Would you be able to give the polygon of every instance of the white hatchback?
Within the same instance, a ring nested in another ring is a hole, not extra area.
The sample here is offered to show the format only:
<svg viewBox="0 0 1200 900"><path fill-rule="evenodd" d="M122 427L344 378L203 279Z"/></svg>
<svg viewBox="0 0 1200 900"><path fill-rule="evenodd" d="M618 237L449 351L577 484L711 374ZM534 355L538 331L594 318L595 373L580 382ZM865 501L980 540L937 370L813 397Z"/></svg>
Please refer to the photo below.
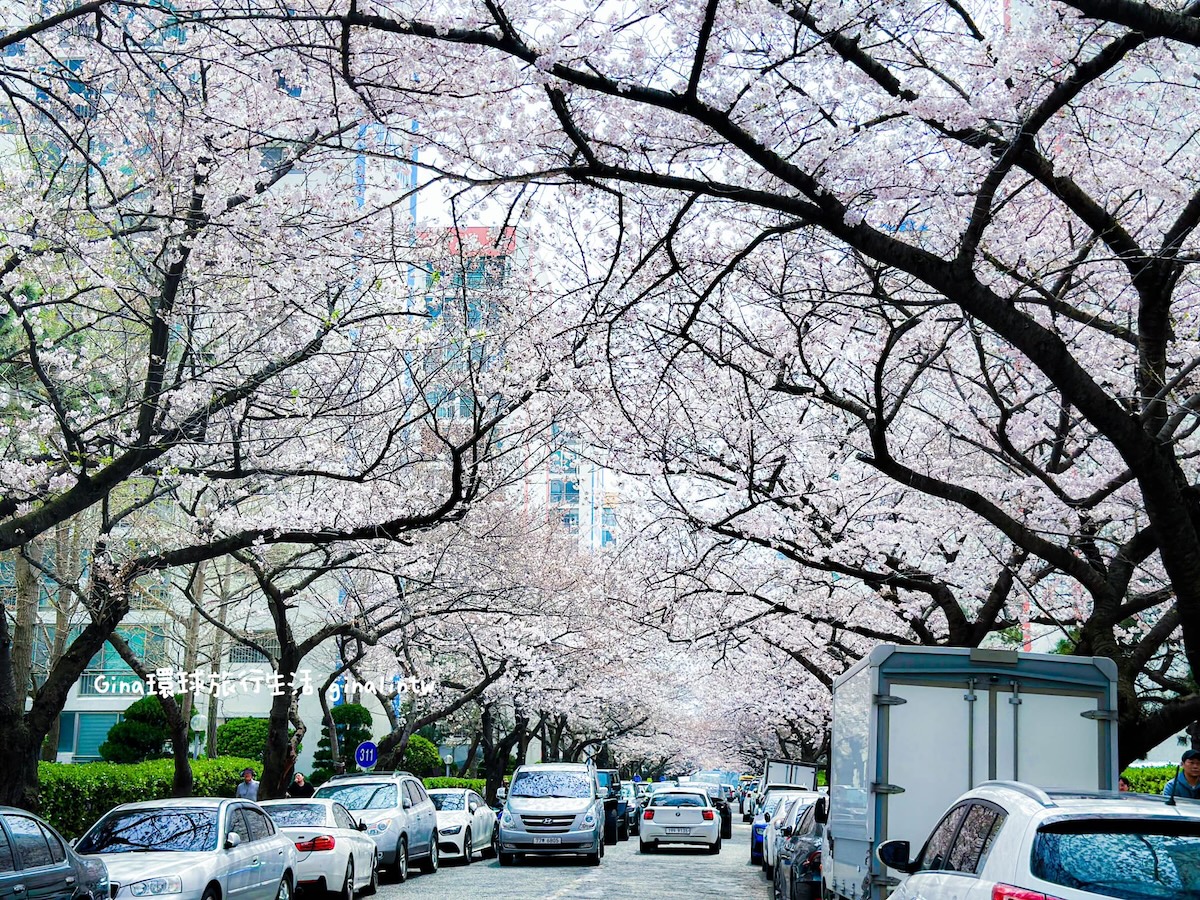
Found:
<svg viewBox="0 0 1200 900"><path fill-rule="evenodd" d="M887 841L876 850L880 862L906 877L891 895L892 900L1126 900L1200 900L1200 801L1180 800L1173 805L1162 797L1129 793L1046 791L1018 782L986 782L959 798L933 830L914 861L907 841Z"/></svg>
<svg viewBox="0 0 1200 900"><path fill-rule="evenodd" d="M706 845L711 853L719 853L721 848L720 817L705 791L680 787L672 789L656 791L649 799L641 817L639 832L639 848L642 853L654 852L662 844Z"/></svg>

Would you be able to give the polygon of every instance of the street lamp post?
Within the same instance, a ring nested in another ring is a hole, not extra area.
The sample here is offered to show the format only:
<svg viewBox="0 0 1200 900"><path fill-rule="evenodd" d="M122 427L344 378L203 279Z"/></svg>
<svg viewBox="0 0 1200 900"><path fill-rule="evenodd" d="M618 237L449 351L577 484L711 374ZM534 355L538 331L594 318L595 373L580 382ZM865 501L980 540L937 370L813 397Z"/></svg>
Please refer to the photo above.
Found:
<svg viewBox="0 0 1200 900"><path fill-rule="evenodd" d="M454 756L448 752L443 758L443 761L445 764L446 769L445 774L447 778L450 777L450 768L454 761Z"/></svg>

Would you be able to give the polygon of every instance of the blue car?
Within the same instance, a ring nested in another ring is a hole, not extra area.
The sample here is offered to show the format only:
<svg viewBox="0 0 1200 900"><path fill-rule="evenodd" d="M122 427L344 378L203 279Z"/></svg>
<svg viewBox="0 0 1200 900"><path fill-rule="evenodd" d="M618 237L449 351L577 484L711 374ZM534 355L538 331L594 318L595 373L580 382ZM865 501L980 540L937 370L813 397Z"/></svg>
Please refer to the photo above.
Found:
<svg viewBox="0 0 1200 900"><path fill-rule="evenodd" d="M763 861L763 846L764 836L769 820L775 813L780 803L784 798L798 793L798 791L773 790L767 792L753 820L751 833L750 860L752 864L761 865Z"/></svg>

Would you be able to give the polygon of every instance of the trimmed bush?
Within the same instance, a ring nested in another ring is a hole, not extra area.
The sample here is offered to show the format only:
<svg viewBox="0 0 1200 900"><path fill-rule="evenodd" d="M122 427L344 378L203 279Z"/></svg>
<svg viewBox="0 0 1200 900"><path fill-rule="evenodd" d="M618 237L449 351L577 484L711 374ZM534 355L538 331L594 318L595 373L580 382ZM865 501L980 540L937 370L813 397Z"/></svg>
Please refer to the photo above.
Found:
<svg viewBox="0 0 1200 900"><path fill-rule="evenodd" d="M121 763L135 763L171 755L166 748L171 739L170 730L160 700L156 694L150 694L130 705L123 713L124 718L112 726L105 741L99 748L100 755L106 762ZM182 702L182 695L176 695L176 702Z"/></svg>
<svg viewBox="0 0 1200 900"><path fill-rule="evenodd" d="M1132 791L1140 793L1161 794L1164 785L1174 777L1177 770L1176 766L1132 767L1121 773L1130 783Z"/></svg>
<svg viewBox="0 0 1200 900"><path fill-rule="evenodd" d="M261 764L264 758L270 722L264 718L245 717L228 720L217 728L217 756L234 756L255 761Z"/></svg>
<svg viewBox="0 0 1200 900"><path fill-rule="evenodd" d="M330 713L338 730L340 755L345 764L345 773L357 772L358 768L354 760L354 752L360 743L370 740L373 717L369 709L359 704L342 704L331 709ZM320 785L332 775L334 771L327 723L323 723L318 748L314 755L313 770L308 780L315 785Z"/></svg>
<svg viewBox="0 0 1200 900"><path fill-rule="evenodd" d="M432 777L422 779L427 790L441 788L467 789L475 791L483 796L486 789L486 779L479 779L448 777Z"/></svg>
<svg viewBox="0 0 1200 900"><path fill-rule="evenodd" d="M411 772L419 777L429 777L436 776L443 768L443 764L437 748L431 741L414 733L410 738L405 750L402 761L402 769Z"/></svg>
<svg viewBox="0 0 1200 900"><path fill-rule="evenodd" d="M174 761L165 759L125 765L112 763L65 764L39 762L40 813L67 838L77 837L108 811L119 804L171 797L174 772ZM232 797L241 778L240 772L248 766L261 773L261 765L252 759L227 757L218 759L192 760L194 796Z"/></svg>

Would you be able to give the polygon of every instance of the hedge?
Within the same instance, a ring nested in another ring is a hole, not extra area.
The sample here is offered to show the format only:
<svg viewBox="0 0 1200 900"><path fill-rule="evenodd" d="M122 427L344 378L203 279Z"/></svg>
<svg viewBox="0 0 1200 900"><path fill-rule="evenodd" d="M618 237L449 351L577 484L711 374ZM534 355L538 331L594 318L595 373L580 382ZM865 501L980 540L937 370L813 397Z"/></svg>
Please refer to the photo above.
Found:
<svg viewBox="0 0 1200 900"><path fill-rule="evenodd" d="M430 777L422 780L427 789L446 788L469 789L483 795L486 788L486 779L459 778L455 777Z"/></svg>
<svg viewBox="0 0 1200 900"><path fill-rule="evenodd" d="M1132 791L1140 793L1161 794L1164 785L1176 775L1177 767L1173 765L1163 766L1134 767L1126 769L1121 775L1129 781Z"/></svg>
<svg viewBox="0 0 1200 900"><path fill-rule="evenodd" d="M67 838L77 837L108 811L119 804L171 797L174 774L174 760L162 759L133 764L102 763L70 764L39 762L40 813ZM240 773L248 766L261 773L261 764L253 760L233 757L192 760L194 796L232 797L241 778Z"/></svg>

